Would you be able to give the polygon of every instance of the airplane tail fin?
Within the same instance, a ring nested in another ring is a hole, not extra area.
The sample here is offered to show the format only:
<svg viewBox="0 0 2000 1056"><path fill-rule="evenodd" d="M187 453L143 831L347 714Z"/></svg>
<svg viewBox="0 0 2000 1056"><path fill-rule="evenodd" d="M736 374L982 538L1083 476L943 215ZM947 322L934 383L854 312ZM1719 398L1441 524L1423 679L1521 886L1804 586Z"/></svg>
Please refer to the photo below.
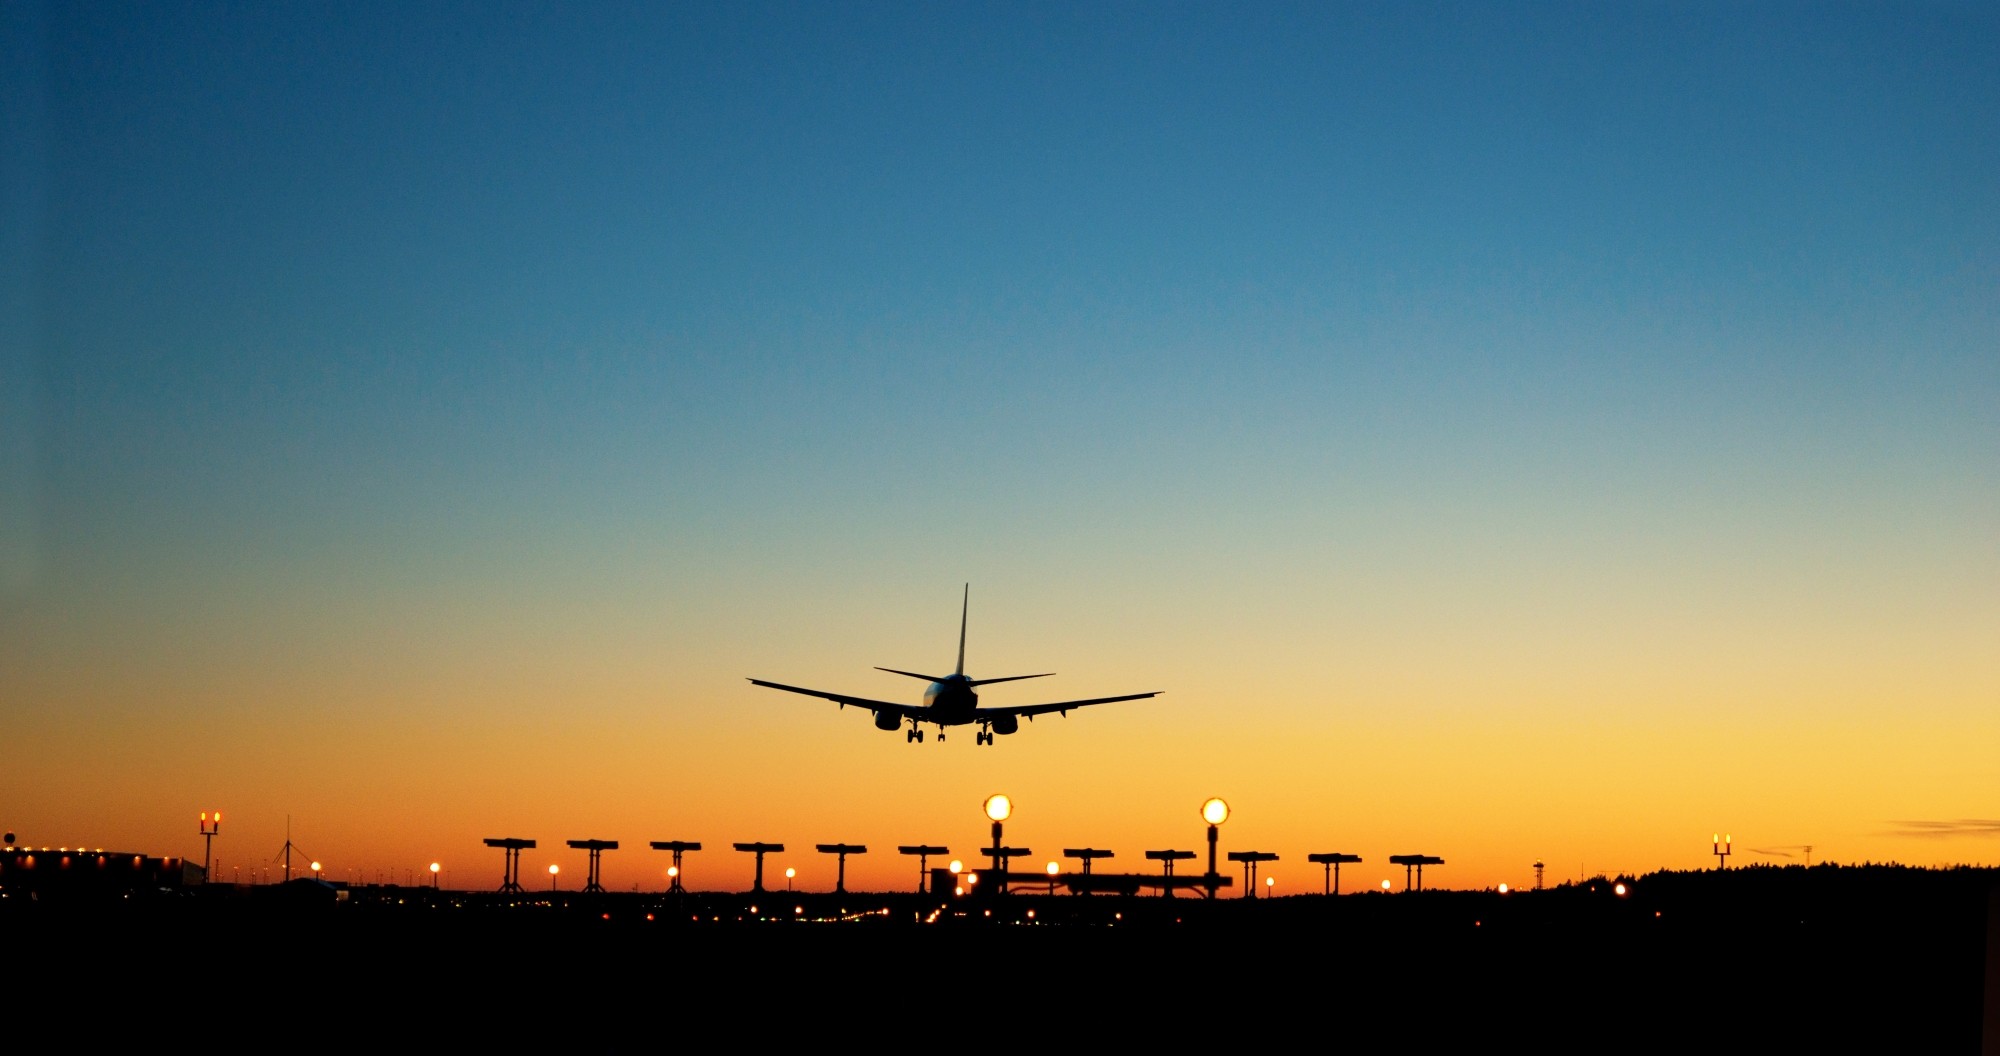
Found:
<svg viewBox="0 0 2000 1056"><path fill-rule="evenodd" d="M961 634L955 673L962 676L964 672L964 660L967 617L969 613L969 582L965 585L961 624Z"/></svg>

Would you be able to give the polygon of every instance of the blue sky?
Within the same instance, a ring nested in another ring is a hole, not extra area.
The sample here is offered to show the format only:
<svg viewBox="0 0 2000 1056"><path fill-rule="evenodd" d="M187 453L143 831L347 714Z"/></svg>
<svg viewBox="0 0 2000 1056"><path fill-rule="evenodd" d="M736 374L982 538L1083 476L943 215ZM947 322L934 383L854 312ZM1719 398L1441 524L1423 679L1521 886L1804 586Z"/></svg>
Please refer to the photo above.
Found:
<svg viewBox="0 0 2000 1056"><path fill-rule="evenodd" d="M1733 702L1777 683L1867 686L1917 668L1943 680L1944 714L1995 698L1999 440L2000 14L1977 4L101 5L14 5L8 7L8 303L5 522L9 707L52 716L57 698L160 718L286 699L250 657L299 671L335 664L341 705L418 698L553 640L579 652L573 670L629 672L604 698L636 710L663 640L689 697L709 701L747 673L790 681L914 662L869 643L937 642L962 581L1009 592L1029 645L1103 659L1105 680L1204 686L1313 684L1306 712L1346 707L1340 680L1412 696L1463 694L1385 673L1451 665L1579 698L1716 663L1700 692ZM144 706L95 681L110 667L145 683L203 672L223 688ZM364 677L358 656L410 647L409 681ZM1221 667L1198 666L1210 642L1237 650ZM1864 711L1926 706L1862 693ZM1867 670L1862 642L1901 658Z"/></svg>

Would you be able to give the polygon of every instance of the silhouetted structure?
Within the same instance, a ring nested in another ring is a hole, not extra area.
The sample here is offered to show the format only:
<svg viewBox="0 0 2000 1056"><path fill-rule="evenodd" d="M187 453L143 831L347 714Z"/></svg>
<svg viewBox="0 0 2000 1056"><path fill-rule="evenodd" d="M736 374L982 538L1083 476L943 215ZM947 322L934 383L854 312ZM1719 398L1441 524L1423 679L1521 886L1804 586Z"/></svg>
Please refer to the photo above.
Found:
<svg viewBox="0 0 2000 1056"><path fill-rule="evenodd" d="M1394 855L1389 858L1390 863L1406 866L1406 882L1405 891L1411 890L1411 869L1415 870L1415 890L1422 891L1422 868L1426 865L1441 865L1446 863L1443 858L1420 854Z"/></svg>
<svg viewBox="0 0 2000 1056"><path fill-rule="evenodd" d="M201 812L199 822L199 833L204 839L204 883L211 870L212 856L212 839L219 834L221 811L214 811L212 820L208 812ZM8 833L8 843L12 844L12 834Z"/></svg>
<svg viewBox="0 0 2000 1056"><path fill-rule="evenodd" d="M177 857L151 857L135 853L69 848L21 847L10 844L0 851L0 893L26 896L20 901L78 899L124 900L163 891L183 889L206 881L206 869L197 875L195 866Z"/></svg>
<svg viewBox="0 0 2000 1056"><path fill-rule="evenodd" d="M1114 851L1094 848L1072 848L1063 850L1063 857L1079 859L1082 863L1082 875L1088 878L1091 874L1091 864L1094 859L1114 857ZM1090 887L1087 883L1072 889L1079 893L1086 894L1090 893Z"/></svg>
<svg viewBox="0 0 2000 1056"><path fill-rule="evenodd" d="M484 840L485 846L502 848L506 854L503 875L503 883L498 890L502 892L518 893L524 891L519 882L519 867L520 851L524 849L532 849L536 847L536 841L531 839L507 838L488 838Z"/></svg>
<svg viewBox="0 0 2000 1056"><path fill-rule="evenodd" d="M1535 890L1539 891L1544 889L1544 862L1538 858L1534 863L1535 879Z"/></svg>
<svg viewBox="0 0 2000 1056"><path fill-rule="evenodd" d="M297 849L291 839L290 830L291 820L288 814L287 819L287 838L278 855L274 857L273 862L282 861L285 881L289 883L292 879L292 854Z"/></svg>
<svg viewBox="0 0 2000 1056"><path fill-rule="evenodd" d="M1172 897L1174 885L1174 861L1194 859L1197 855L1191 851L1165 849L1167 850L1150 850L1143 853L1147 859L1163 862L1163 879L1161 885L1163 897Z"/></svg>
<svg viewBox="0 0 2000 1056"><path fill-rule="evenodd" d="M868 851L864 845L833 844L817 844L816 849L822 853L838 855L837 878L835 893L845 894L844 879L845 858L850 854L864 854Z"/></svg>
<svg viewBox="0 0 2000 1056"><path fill-rule="evenodd" d="M566 841L569 847L588 851L587 882L583 889L583 893L602 893L604 889L600 882L601 852L618 849L619 845L617 841L587 839Z"/></svg>
<svg viewBox="0 0 2000 1056"><path fill-rule="evenodd" d="M1360 856L1336 852L1308 854L1308 862L1323 864L1324 869L1323 884L1323 894L1339 894L1339 866L1343 863L1358 863L1364 860Z"/></svg>
<svg viewBox="0 0 2000 1056"><path fill-rule="evenodd" d="M1247 889L1243 897L1256 898L1256 875L1257 865L1262 862L1279 860L1279 855L1270 852L1248 851L1228 852L1227 859L1244 864Z"/></svg>
<svg viewBox="0 0 2000 1056"><path fill-rule="evenodd" d="M1713 837L1713 852L1718 860L1718 869L1726 869L1726 858L1732 854L1732 837L1725 834Z"/></svg>
<svg viewBox="0 0 2000 1056"><path fill-rule="evenodd" d="M1006 893L1008 889L1010 862L1013 858L1030 855L1032 851L1028 848L996 846L981 851L995 861L989 871L994 877L996 881L993 889L1000 893Z"/></svg>
<svg viewBox="0 0 2000 1056"><path fill-rule="evenodd" d="M767 853L782 853L785 849L783 844L756 842L738 842L733 845L738 852L755 853L755 871L752 891L759 894L764 891L763 880L764 858Z"/></svg>
<svg viewBox="0 0 2000 1056"><path fill-rule="evenodd" d="M669 878L668 893L685 893L682 881L682 856L684 852L702 850L700 842L677 841L651 841L651 849L672 851L672 860Z"/></svg>
<svg viewBox="0 0 2000 1056"><path fill-rule="evenodd" d="M919 887L918 894L926 894L929 890L927 867L927 860L929 856L949 853L948 848L941 846L917 845L908 845L897 848L902 855L911 855L920 857Z"/></svg>

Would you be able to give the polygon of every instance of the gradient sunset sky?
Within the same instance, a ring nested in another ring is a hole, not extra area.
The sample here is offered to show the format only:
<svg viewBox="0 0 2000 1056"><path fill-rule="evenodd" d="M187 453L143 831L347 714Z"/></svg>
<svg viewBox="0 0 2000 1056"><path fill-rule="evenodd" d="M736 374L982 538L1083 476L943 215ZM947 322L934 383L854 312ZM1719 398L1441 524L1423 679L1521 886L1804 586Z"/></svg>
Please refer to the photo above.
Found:
<svg viewBox="0 0 2000 1056"><path fill-rule="evenodd" d="M1144 849L1200 847L1204 797L1231 800L1224 848L1276 851L1280 893L1320 889L1313 851L1361 853L1347 883L1402 882L1389 854L1435 853L1438 887L1510 882L1708 865L1711 832L1733 833L1739 865L1812 844L1815 861L1999 862L2000 679L2000 7L1990 3L1183 4L4 4L0 393L0 824L28 843L200 855L196 811L224 809L223 872L266 866L286 838L357 880L445 863L448 885L496 887L502 862L481 837L536 837L525 871L584 871L565 839L618 839L606 884L658 888L667 860L647 840L700 840L691 887L747 888L752 864L730 841L783 841L804 888L830 888L835 864L813 842L867 843L849 887L913 886L896 843L939 842L974 860L989 792L1017 800L1008 838L1042 862L1083 844L1117 851L1100 869L1151 871ZM987 705L1162 690L1164 697L1041 719L991 748L877 732L863 712L750 686L746 676L914 703L922 686L871 667L949 672L968 581L970 674L1059 673L985 690Z"/></svg>

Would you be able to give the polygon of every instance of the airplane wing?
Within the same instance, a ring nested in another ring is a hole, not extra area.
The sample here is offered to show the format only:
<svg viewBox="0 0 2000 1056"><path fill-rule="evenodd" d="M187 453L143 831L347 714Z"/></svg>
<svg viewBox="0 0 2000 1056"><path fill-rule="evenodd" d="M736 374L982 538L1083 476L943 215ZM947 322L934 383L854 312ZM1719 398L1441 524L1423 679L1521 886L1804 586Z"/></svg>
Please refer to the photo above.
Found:
<svg viewBox="0 0 2000 1056"><path fill-rule="evenodd" d="M1069 710L1091 705L1150 698L1160 695L1162 691L1145 693L1030 705L983 707L977 709L977 715L982 716L1005 714L1027 717L1054 712L1065 713Z"/></svg>
<svg viewBox="0 0 2000 1056"><path fill-rule="evenodd" d="M880 713L889 712L903 718L922 715L924 709L920 706L882 701L792 686L751 678L750 682L755 685L831 700L844 706L851 705Z"/></svg>

